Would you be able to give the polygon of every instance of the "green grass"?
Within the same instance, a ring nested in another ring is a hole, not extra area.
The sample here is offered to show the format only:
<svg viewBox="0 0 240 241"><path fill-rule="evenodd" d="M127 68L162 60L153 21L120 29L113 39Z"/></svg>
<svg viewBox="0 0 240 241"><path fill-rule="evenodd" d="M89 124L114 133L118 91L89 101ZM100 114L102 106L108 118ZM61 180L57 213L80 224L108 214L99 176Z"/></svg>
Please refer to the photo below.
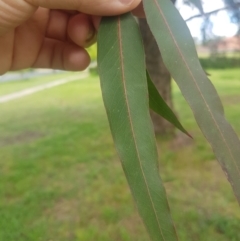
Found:
<svg viewBox="0 0 240 241"><path fill-rule="evenodd" d="M143 241L149 240L148 236L134 206L122 169L114 148L102 102L99 84L97 77L91 77L86 80L77 81L0 105L0 241ZM181 241L236 241L240 240L240 210L229 185L211 150L197 127L190 111L175 84L173 90L175 106L184 126L194 135L194 142L178 132L176 139L158 138L158 145L161 156L160 164L162 176L169 196L169 201L178 232ZM212 80L217 87L225 104L227 116L240 135L240 128L239 124L240 114L238 94L240 90L239 70L210 71ZM12 83L10 88L15 89L15 83Z"/></svg>
<svg viewBox="0 0 240 241"><path fill-rule="evenodd" d="M62 73L58 73L44 76L40 76L32 78L14 81L12 81L0 83L0 96L6 95L15 92L19 91L24 90L27 88L29 88L44 84L48 83L48 82L64 78L65 77L71 75L76 75L76 73L64 72Z"/></svg>

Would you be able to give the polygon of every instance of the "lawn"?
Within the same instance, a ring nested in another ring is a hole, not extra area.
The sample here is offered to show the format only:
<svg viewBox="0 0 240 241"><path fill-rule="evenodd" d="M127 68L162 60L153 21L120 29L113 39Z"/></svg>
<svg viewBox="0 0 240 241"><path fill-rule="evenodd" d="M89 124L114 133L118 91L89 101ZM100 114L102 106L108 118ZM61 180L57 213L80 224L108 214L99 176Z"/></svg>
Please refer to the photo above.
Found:
<svg viewBox="0 0 240 241"><path fill-rule="evenodd" d="M73 82L7 103L0 105L0 241L148 241L149 239L144 227L137 213L118 158L114 148L102 102L98 78L93 76L87 79ZM173 90L175 108L183 124L194 137L194 142L177 131L175 140L157 137L160 156L160 167L163 180L169 196L169 200L180 241L240 241L240 210L229 185L209 146L205 141L193 119L191 112L175 84ZM226 107L227 117L239 134L240 104L240 70L210 71L212 81L216 86ZM11 83L7 88L15 90L15 83ZM0 89L4 84L0 84Z"/></svg>
<svg viewBox="0 0 240 241"><path fill-rule="evenodd" d="M37 76L33 78L25 79L24 79L20 81L19 80L15 81L4 82L0 83L0 96L6 95L15 92L19 91L24 90L27 88L29 88L45 84L51 81L52 81L65 78L66 77L73 75L76 75L76 73L66 72L62 72L60 73L55 73L51 75L41 76Z"/></svg>

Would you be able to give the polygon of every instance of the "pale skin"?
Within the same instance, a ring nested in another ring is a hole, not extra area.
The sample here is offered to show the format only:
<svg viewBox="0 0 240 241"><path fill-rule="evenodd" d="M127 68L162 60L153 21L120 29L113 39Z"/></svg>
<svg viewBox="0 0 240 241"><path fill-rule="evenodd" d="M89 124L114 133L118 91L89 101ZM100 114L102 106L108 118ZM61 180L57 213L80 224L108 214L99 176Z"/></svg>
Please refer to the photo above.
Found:
<svg viewBox="0 0 240 241"><path fill-rule="evenodd" d="M13 70L18 70L28 68L47 68L67 70L78 71L84 70L90 63L90 58L85 48L93 43L100 20L101 16L116 15L134 10L137 13L141 13L141 7L136 8L140 4L141 0L0 0L0 75Z"/></svg>

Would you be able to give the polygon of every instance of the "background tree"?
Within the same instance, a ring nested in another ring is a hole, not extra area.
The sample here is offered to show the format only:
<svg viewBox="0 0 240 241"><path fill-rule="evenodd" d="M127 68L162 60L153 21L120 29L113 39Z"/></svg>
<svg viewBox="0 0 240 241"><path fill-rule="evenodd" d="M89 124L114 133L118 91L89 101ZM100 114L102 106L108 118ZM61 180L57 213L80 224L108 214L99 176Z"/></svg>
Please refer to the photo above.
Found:
<svg viewBox="0 0 240 241"><path fill-rule="evenodd" d="M146 56L146 61L147 67L153 81L159 92L164 99L171 108L173 108L173 105L171 91L171 76L164 64L162 59L161 54L157 46L157 44L153 36L145 19L139 19L140 28L142 33L144 44ZM155 133L158 134L174 134L174 126L157 114L151 110L151 116L153 121Z"/></svg>
<svg viewBox="0 0 240 241"><path fill-rule="evenodd" d="M168 105L173 109L173 105L171 89L171 76L164 64L158 47L155 39L147 23L146 19L140 19L139 21L140 29L142 34L145 50L147 67L153 81L159 92ZM155 133L163 135L174 135L174 126L157 114L151 111L151 116L153 121ZM172 0L173 4L177 0Z"/></svg>
<svg viewBox="0 0 240 241"><path fill-rule="evenodd" d="M168 105L173 109L173 104L171 90L171 76L169 73L162 60L161 54L158 47L156 42L151 32L147 23L146 19L140 19L139 22L141 32L143 38L146 56L146 64L152 79L156 86L159 92ZM200 13L200 14L189 19L190 20L196 17L203 17L204 19L201 29L203 42L206 42L210 39L214 37L212 32L213 24L210 19L211 15L223 10L227 10L231 19L234 23L238 24L239 28L238 34L240 34L240 0L223 0L225 4L225 7L214 11L210 13L204 13L201 3L201 1L195 0L185 0L184 4L190 5L198 8ZM153 122L156 135L157 134L165 135L174 134L174 126L160 116L155 113L151 111L151 115ZM175 4L177 0L171 0Z"/></svg>
<svg viewBox="0 0 240 241"><path fill-rule="evenodd" d="M144 48L138 26L131 13L120 16L103 18L98 36L98 62L102 94L112 134L121 162L138 209L152 240L179 240L169 211L169 207L162 180L159 176L158 165L158 157L152 125L149 113L149 108L155 111L155 107L163 106L163 101L156 104L157 100L162 100L146 72ZM145 0L143 3L148 24L160 50L164 63L178 85L180 90L191 108L199 127L211 146L230 182L237 198L240 202L240 191L239 187L240 165L239 161L240 151L240 142L238 137L231 126L226 120L223 107L218 93L202 68L198 58L194 42L187 26L178 11L169 0ZM164 118L173 114L165 111L161 113Z"/></svg>
<svg viewBox="0 0 240 241"><path fill-rule="evenodd" d="M203 9L201 4L201 0L185 0L184 3L198 8L200 13L200 14L192 16L185 21L189 21L195 18L199 18L200 17L204 19L201 29L203 41L207 40L210 38L214 37L213 33L212 32L212 27L214 23L212 23L211 18L212 15L216 14L221 11L227 11L229 15L231 22L232 22L238 25L238 31L235 35L240 35L240 1L238 0L222 0L225 5L224 7L214 10L210 12L203 12Z"/></svg>

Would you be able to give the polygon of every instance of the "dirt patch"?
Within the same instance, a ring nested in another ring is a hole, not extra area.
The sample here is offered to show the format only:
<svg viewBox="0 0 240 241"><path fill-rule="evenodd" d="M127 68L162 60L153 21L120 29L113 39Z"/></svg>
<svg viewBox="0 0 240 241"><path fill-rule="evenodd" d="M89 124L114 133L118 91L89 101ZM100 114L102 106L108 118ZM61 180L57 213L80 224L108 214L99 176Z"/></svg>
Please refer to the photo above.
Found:
<svg viewBox="0 0 240 241"><path fill-rule="evenodd" d="M79 206L78 200L68 200L62 199L64 200L59 200L52 208L45 211L45 213L48 217L61 222L79 222L79 209L78 204Z"/></svg>
<svg viewBox="0 0 240 241"><path fill-rule="evenodd" d="M137 240L136 238L137 234L142 233L147 235L146 231L145 230L143 222L136 210L129 216L127 216L119 222L119 226L125 228L129 234L132 234L132 240ZM146 236L146 240L148 240L148 236Z"/></svg>
<svg viewBox="0 0 240 241"><path fill-rule="evenodd" d="M174 151L176 151L180 149L193 144L194 142L194 140L189 137L185 134L183 133L179 133L170 144L170 149Z"/></svg>
<svg viewBox="0 0 240 241"><path fill-rule="evenodd" d="M0 136L0 147L2 147L12 145L28 143L36 140L41 138L42 137L46 135L44 134L39 132L30 131L26 132L20 133L14 136L5 137L1 138Z"/></svg>

